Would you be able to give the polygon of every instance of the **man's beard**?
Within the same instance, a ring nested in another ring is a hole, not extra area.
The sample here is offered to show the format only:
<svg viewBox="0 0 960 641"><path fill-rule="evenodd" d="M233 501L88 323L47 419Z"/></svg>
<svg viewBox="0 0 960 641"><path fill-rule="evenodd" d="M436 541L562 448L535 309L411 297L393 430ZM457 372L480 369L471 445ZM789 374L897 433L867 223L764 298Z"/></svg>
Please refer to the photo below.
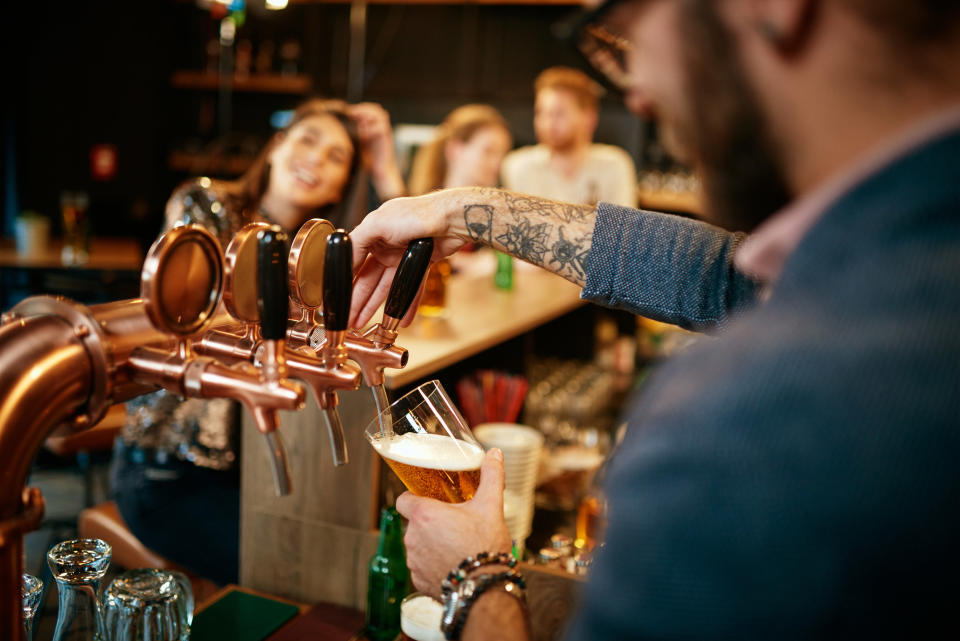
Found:
<svg viewBox="0 0 960 641"><path fill-rule="evenodd" d="M577 138L574 134L560 135L548 135L545 140L540 141L553 152L558 153L567 153L577 148Z"/></svg>
<svg viewBox="0 0 960 641"><path fill-rule="evenodd" d="M689 99L689 121L674 131L680 145L685 148L701 180L708 217L717 224L732 230L750 231L789 202L791 197L775 153L762 111L747 83L732 38L709 0L682 0L680 26L687 84L685 94Z"/></svg>

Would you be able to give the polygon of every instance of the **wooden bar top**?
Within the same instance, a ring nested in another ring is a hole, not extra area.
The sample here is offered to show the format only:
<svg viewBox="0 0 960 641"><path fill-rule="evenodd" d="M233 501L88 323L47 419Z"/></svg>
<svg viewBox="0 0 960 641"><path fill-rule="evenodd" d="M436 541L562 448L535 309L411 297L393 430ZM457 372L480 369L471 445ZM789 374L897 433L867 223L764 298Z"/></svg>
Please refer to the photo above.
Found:
<svg viewBox="0 0 960 641"><path fill-rule="evenodd" d="M584 304L580 296L580 287L543 269L515 260L514 265L513 290L504 291L494 287L492 270L454 275L446 286L446 317L436 318L419 315L410 327L400 329L397 344L409 350L408 366L400 370L386 370L386 387L392 389L403 386L548 322Z"/></svg>
<svg viewBox="0 0 960 641"><path fill-rule="evenodd" d="M91 238L88 261L81 265L64 265L61 258L63 243L61 239L51 239L46 250L42 253L28 255L17 252L13 239L0 239L0 267L47 269L129 270L134 271L141 269L143 258L139 243L136 239L122 238Z"/></svg>

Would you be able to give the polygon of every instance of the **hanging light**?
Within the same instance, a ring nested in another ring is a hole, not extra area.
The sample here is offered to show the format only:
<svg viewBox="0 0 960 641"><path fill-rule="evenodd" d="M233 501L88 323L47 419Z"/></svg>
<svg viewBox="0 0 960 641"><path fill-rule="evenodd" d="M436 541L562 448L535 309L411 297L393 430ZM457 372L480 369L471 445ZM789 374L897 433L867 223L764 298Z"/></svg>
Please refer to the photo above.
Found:
<svg viewBox="0 0 960 641"><path fill-rule="evenodd" d="M288 0L266 0L266 8L270 10L281 10L287 7L288 3Z"/></svg>

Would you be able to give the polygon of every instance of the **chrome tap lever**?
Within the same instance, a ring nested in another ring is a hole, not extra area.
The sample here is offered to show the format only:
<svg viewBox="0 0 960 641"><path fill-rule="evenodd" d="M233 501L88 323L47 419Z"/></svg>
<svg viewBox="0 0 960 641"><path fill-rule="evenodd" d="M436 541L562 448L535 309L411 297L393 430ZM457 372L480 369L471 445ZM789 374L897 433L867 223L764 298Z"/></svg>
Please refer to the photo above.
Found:
<svg viewBox="0 0 960 641"><path fill-rule="evenodd" d="M321 350L321 356L327 369L336 369L344 366L348 356L344 341L349 319L349 312L352 293L352 244L348 235L343 230L337 230L328 236L324 263L323 286L323 313L326 338ZM330 438L334 464L339 466L348 462L348 455L339 415L336 409L338 401L335 391L326 391L323 396L321 406L326 415L327 425Z"/></svg>

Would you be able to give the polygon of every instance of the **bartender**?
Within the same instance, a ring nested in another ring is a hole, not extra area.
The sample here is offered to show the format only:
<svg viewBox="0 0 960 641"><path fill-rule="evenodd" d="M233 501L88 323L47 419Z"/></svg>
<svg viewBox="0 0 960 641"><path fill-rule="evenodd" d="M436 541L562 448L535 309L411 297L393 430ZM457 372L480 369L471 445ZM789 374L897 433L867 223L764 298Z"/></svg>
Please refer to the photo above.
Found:
<svg viewBox="0 0 960 641"><path fill-rule="evenodd" d="M630 108L658 121L671 152L697 170L712 221L736 232L685 219L609 205L577 206L491 189L463 188L392 200L368 216L352 234L357 272L352 326L362 326L383 299L402 249L412 237L435 236L435 260L468 242L481 242L546 268L582 286L585 299L717 335L663 365L625 415L631 426L607 477L610 517L606 538L567 634L572 639L909 638L934 628L942 638L956 638L960 567L960 466L960 392L960 285L960 5L936 0L608 1L595 12L579 36L592 62L623 89ZM484 460L481 485L474 500L455 506L404 494L396 506L408 519L407 556L416 588L448 601L452 616L448 639L526 639L529 635L519 578L509 570L502 510L503 457L492 450Z"/></svg>

